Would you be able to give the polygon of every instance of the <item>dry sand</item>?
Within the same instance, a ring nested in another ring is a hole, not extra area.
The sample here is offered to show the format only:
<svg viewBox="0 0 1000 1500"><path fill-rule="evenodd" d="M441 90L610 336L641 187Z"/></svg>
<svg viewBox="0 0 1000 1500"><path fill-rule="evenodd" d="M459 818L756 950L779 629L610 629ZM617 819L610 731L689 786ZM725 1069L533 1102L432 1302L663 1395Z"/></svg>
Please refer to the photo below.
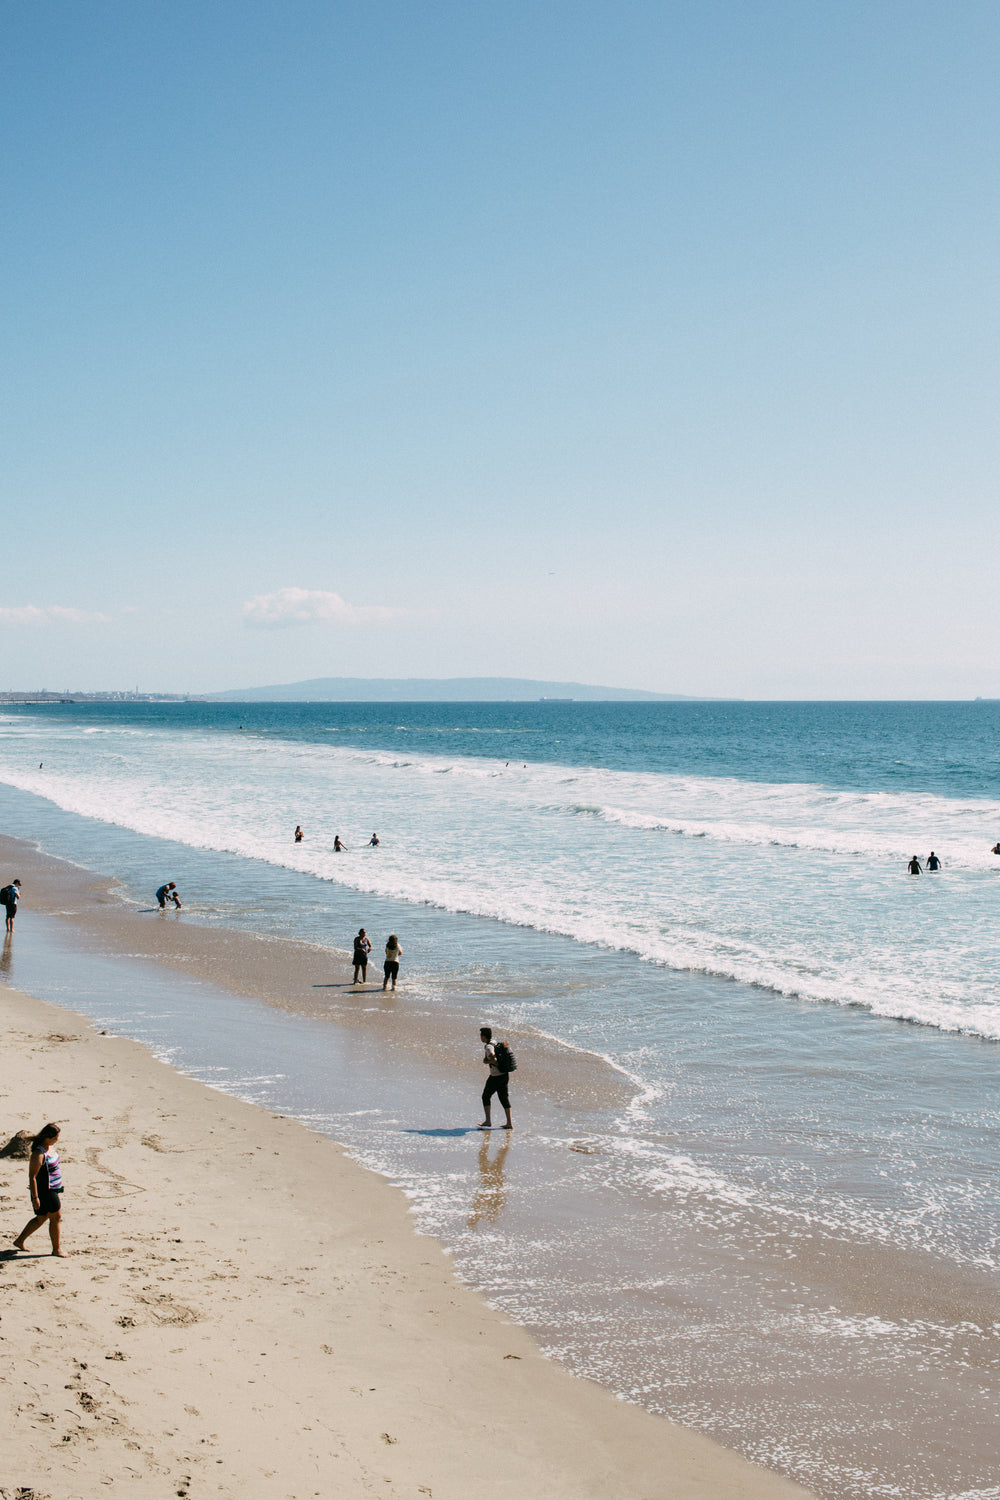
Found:
<svg viewBox="0 0 1000 1500"><path fill-rule="evenodd" d="M0 1495L85 1500L110 1492L146 1497L223 1495L241 1500L381 1496L461 1500L497 1492L537 1500L658 1500L662 1497L788 1499L808 1492L687 1430L624 1403L545 1359L532 1339L456 1280L441 1246L415 1232L401 1193L349 1161L336 1145L302 1127L182 1077L134 1042L97 1033L80 1017L10 989L0 989L6 1036L0 1135L59 1121L66 1186L63 1240L69 1259L52 1258L45 1229L29 1241L29 1254L0 1258L0 1428ZM0 1159L3 1221L12 1238L29 1216L26 1161Z"/></svg>

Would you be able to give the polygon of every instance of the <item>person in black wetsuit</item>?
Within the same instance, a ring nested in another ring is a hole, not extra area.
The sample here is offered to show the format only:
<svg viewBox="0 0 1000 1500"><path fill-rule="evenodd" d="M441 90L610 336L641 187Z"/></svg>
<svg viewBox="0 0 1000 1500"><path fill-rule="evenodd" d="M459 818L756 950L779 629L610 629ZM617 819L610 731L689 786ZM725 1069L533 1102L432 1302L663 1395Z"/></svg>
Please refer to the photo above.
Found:
<svg viewBox="0 0 1000 1500"><path fill-rule="evenodd" d="M937 872L941 867L941 863L933 850L932 850L926 860L926 870L929 872Z"/></svg>

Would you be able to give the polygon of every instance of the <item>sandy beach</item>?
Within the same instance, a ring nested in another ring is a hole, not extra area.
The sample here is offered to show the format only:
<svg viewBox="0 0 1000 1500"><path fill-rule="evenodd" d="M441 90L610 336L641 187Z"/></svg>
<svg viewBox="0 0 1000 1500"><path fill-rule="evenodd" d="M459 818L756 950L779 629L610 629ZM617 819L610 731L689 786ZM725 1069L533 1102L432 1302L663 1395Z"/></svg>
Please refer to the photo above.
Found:
<svg viewBox="0 0 1000 1500"><path fill-rule="evenodd" d="M54 1118L62 1125L65 1260L51 1257L45 1230L1 1261L4 1448L0 1492L85 1500L107 1487L142 1496L420 1496L456 1500L502 1481L505 1490L536 1497L761 1497L806 1495L801 1488L751 1465L705 1438L628 1405L543 1358L533 1340L455 1279L442 1248L414 1231L402 1195L309 1130L184 1078L132 1041L98 1033L77 1015L5 988L4 1139ZM12 1237L28 1216L25 1161L0 1161L4 1217Z"/></svg>
<svg viewBox="0 0 1000 1500"><path fill-rule="evenodd" d="M534 1339L457 1278L441 1245L416 1231L403 1194L305 1126L184 1077L134 1041L98 1030L81 1015L5 987L7 1062L3 1087L3 1141L57 1119L65 1178L64 1259L51 1258L45 1229L0 1261L8 1443L0 1472L0 1492L86 1500L102 1485L138 1495L399 1496L463 1497L498 1480L531 1497L776 1497L808 1493L700 1435L630 1405L545 1358ZM374 1027L387 1043L386 1015L352 1012L349 988L315 989L317 962L329 966L331 952L191 922L137 918L108 880L5 838L0 848L17 866L31 895L13 944L29 944L34 913L53 915L85 947L162 966L301 1014L335 1009L340 1025ZM4 1213L11 1240L29 1216L25 1160L0 1159ZM575 1081L589 1092L610 1086L598 1070Z"/></svg>
<svg viewBox="0 0 1000 1500"><path fill-rule="evenodd" d="M860 1500L896 1475L912 1496L973 1493L994 1470L993 1361L996 1285L990 1269L784 1217L691 1190L687 1153L706 1124L726 1141L732 1170L743 1147L727 1115L677 1114L663 1157L678 1167L668 1193L621 1170L615 1144L644 1148L644 1135L609 1131L641 1099L635 1079L597 1051L569 1046L525 1016L508 1031L523 1064L514 1081L516 1132L480 1134L478 1026L511 996L556 979L555 968L435 969L421 961L439 930L438 913L400 923L406 960L399 992L351 984L351 894L310 939L275 929L288 895L241 882L224 913L204 898L211 882L185 877L183 912L158 912L141 885L111 878L112 848L90 869L0 836L0 861L26 892L13 941L0 950L0 999L9 1012L0 1142L53 1118L63 1127L69 1260L51 1260L40 1236L30 1258L0 1260L8 1359L12 1469L0 1466L0 1492L84 1500L104 1478L153 1495L178 1493L196 1471L213 1494L460 1494L501 1479L526 1495L653 1497L805 1494ZM678 1031L696 1047L741 1000L679 975ZM8 1244L27 1219L26 1162L0 1159ZM858 1341L915 1329L902 1368L879 1347L876 1364L858 1357ZM95 1474L71 1487L80 1462L75 1443Z"/></svg>

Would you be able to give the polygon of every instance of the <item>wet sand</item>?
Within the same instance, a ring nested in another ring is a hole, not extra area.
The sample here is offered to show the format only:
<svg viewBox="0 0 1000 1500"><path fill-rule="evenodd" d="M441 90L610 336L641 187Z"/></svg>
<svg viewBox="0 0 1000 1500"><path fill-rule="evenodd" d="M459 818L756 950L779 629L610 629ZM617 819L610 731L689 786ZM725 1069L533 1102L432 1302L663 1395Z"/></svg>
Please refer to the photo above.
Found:
<svg viewBox="0 0 1000 1500"><path fill-rule="evenodd" d="M0 977L30 990L29 948L44 943L42 912L60 932L62 984L38 991L81 1010L175 1058L175 1038L207 1017L216 1028L208 1051L190 1048L176 1065L269 1108L305 1121L414 1194L442 1193L416 1202L419 1223L451 1247L459 1270L565 1364L659 1413L666 1412L837 1500L881 1493L940 1496L979 1489L996 1456L991 1413L997 1297L995 1275L916 1249L856 1242L821 1224L705 1198L681 1179L668 1194L619 1181L601 1129L635 1099L635 1085L607 1061L534 1032L510 1038L524 1053L515 1096L515 1147L481 1138L471 1149L464 1129L479 1119L475 1037L491 996L406 966L397 995L382 994L380 964L370 966L368 986L353 988L348 950L230 928L192 911L160 913L103 878L11 840L0 840L0 862L25 882L25 906L11 964L0 958ZM144 995L145 1014L81 995L87 954L104 954L97 976ZM890 1359L853 1356L862 1336L872 1345L890 1320L913 1329L905 1373ZM349 1112L380 1116L394 1132L387 1156L371 1149L372 1132L344 1129ZM225 1061L243 1034L255 1041L227 1080L201 1060ZM293 1094L311 1046L320 1087ZM279 1031L297 1038L278 1064L266 1050ZM202 984L214 989L177 1010L175 995ZM254 1080L262 1068L285 1067L284 1083ZM170 1010L174 1021L158 1034L145 1017ZM640 1499L687 1490L641 1487ZM676 1137L682 1153L698 1142L690 1131ZM950 1343L939 1350L939 1321Z"/></svg>
<svg viewBox="0 0 1000 1500"><path fill-rule="evenodd" d="M420 1496L459 1500L497 1484L530 1496L776 1500L808 1493L701 1436L620 1401L544 1357L533 1339L457 1280L439 1244L416 1232L403 1195L307 1128L185 1078L135 1042L98 1032L71 1012L5 987L4 1138L54 1117L63 1127L66 1260L51 1258L44 1229L29 1242L29 1254L0 1259L4 1372L0 1385L5 1433L0 1489L88 1500L101 1485L140 1496ZM18 846L15 862L32 905L87 925L95 942L205 974L229 974L233 940L265 951L250 980L255 995L278 982L268 943L189 925L158 923L147 942L107 882ZM0 1160L4 1217L13 1237L28 1216L25 1161ZM25 922L13 944L29 938Z"/></svg>
<svg viewBox="0 0 1000 1500"><path fill-rule="evenodd" d="M419 1013L419 1027L409 1026L401 1039L395 995L382 990L381 954L373 950L366 985L354 986L351 951L212 925L188 911L157 911L153 900L145 909L128 900L112 880L38 851L22 841L0 836L0 867L18 870L25 889L24 908L56 916L79 931L80 941L105 954L147 959L290 1013L376 1032L385 1046L404 1045L432 1066L468 1070L470 1041L478 1042L478 1008L456 989L449 998L468 1012L470 1033L457 1032L450 1008L430 1003L404 957L397 995L407 1008L407 1019ZM636 1091L626 1078L597 1056L569 1049L532 1031L532 1078L534 1091L557 1105L580 1108L625 1106ZM517 1046L518 1032L509 1032L511 1043Z"/></svg>

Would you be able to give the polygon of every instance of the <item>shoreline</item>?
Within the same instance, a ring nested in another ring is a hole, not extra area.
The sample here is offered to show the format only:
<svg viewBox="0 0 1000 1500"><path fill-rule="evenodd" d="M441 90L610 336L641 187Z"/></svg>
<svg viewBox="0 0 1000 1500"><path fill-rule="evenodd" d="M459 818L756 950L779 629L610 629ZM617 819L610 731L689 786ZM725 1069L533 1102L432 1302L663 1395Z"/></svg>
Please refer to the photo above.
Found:
<svg viewBox="0 0 1000 1500"><path fill-rule="evenodd" d="M198 918L197 913L147 910L134 904L115 879L40 850L21 839L0 834L0 867L26 871L24 907L72 925L96 951L112 957L146 960L287 1013L371 1033L380 1045L414 1051L421 1066L469 1071L470 1037L476 1050L481 1010L494 998L484 986L472 999L468 989L444 985L435 975L431 992L425 977L408 966L406 948L398 991L382 993L379 954L374 950L367 985L352 985L351 950L288 936L266 935ZM532 1077L536 1092L564 1108L599 1102L625 1109L641 1088L601 1054L560 1041L531 1027ZM396 995L420 1025L397 1030ZM468 1012L469 1035L455 1035L455 1007ZM526 1035L524 1027L506 1027L516 1048Z"/></svg>
<svg viewBox="0 0 1000 1500"><path fill-rule="evenodd" d="M98 1033L76 1013L5 988L9 1064L1 1091L9 1136L53 1116L63 1124L66 1260L50 1258L43 1228L24 1254L0 1257L8 1376L1 1382L10 1440L0 1471L0 1486L83 1499L110 1482L140 1496L268 1493L291 1500L330 1494L430 1495L436 1500L462 1500L503 1473L505 1483L542 1500L579 1497L780 1500L810 1493L694 1432L621 1401L545 1357L534 1340L457 1279L440 1244L416 1232L401 1194L322 1136L182 1075L127 1038ZM26 1217L25 1162L3 1159L0 1172L11 1237Z"/></svg>
<svg viewBox="0 0 1000 1500"><path fill-rule="evenodd" d="M996 1275L916 1241L853 1233L848 1220L822 1221L810 1199L746 1197L741 1155L749 1138L762 1153L808 1147L813 1097L801 1115L729 1114L733 1074L712 1094L718 1038L759 1044L738 1010L749 1003L760 1030L760 997L677 984L673 1032L680 1088L647 1117L642 1114L638 1077L545 1031L542 975L464 965L447 975L448 945L404 937L413 956L397 995L352 987L350 955L323 942L328 929L345 932L343 905L319 938L276 931L274 890L260 908L228 898L215 908L160 914L135 889L137 862L125 840L109 845L130 873L126 883L39 850L23 837L0 845L0 856L30 884L11 960L0 959L0 978L143 1044L184 1076L328 1138L410 1201L411 1223L446 1247L461 1277L567 1370L613 1394L835 1500L895 1492L919 1497L975 1490L992 1471L996 1434L988 1399L995 1367ZM514 1137L478 1136L479 1053L468 1046L495 1006L518 1025L504 1030L520 1053ZM751 1100L758 1080L811 1091L818 1044L841 1018L802 1011L806 1029L797 1038L781 1013L783 1051L735 1076ZM875 1079L889 1030L866 1025L836 1059ZM924 1097L922 1050L908 1075ZM252 870L236 893L256 892ZM438 963L421 973L424 951ZM902 1384L895 1360L909 1361Z"/></svg>

